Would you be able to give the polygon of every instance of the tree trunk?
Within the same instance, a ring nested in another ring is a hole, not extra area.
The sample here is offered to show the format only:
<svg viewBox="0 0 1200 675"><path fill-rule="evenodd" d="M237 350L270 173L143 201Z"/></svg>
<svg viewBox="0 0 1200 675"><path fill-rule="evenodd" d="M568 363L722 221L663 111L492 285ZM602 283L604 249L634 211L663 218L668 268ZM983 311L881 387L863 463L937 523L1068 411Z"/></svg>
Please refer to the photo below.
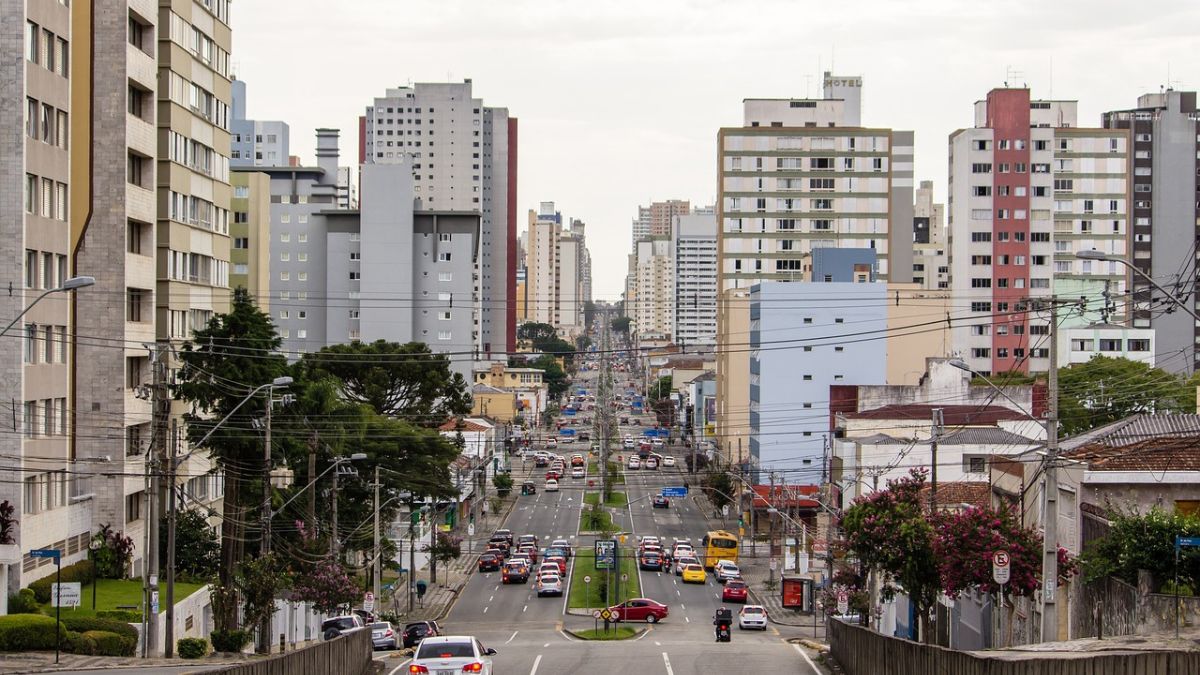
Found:
<svg viewBox="0 0 1200 675"><path fill-rule="evenodd" d="M243 558L244 550L244 524L245 516L240 506L241 490L240 480L230 473L225 471L225 492L223 502L223 521L221 527L221 562L219 572L219 584L226 589L233 589L236 568ZM214 613L215 630L222 631L234 630L238 627L236 602L227 602L222 604L220 611Z"/></svg>

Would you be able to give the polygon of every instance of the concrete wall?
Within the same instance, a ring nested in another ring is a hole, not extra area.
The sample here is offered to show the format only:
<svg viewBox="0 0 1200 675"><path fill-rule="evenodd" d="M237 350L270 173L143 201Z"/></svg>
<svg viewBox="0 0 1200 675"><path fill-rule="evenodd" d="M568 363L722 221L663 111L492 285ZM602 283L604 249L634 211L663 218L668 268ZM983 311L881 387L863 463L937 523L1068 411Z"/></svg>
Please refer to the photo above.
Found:
<svg viewBox="0 0 1200 675"><path fill-rule="evenodd" d="M916 385L924 373L927 357L949 357L951 346L950 329L943 323L928 325L946 317L952 312L951 292L947 291L935 291L923 290L918 284L901 284L889 283L887 294L887 339L885 343L887 355L887 373L886 380L889 385Z"/></svg>
<svg viewBox="0 0 1200 675"><path fill-rule="evenodd" d="M360 230L362 239L370 244L362 246L360 293L363 299L410 298L420 301L415 294L416 264L412 256L413 238L413 196L410 165L406 162L401 164L368 164L363 166L360 178L362 205L360 216ZM363 341L388 339L403 342L413 339L413 311L364 311L360 320Z"/></svg>

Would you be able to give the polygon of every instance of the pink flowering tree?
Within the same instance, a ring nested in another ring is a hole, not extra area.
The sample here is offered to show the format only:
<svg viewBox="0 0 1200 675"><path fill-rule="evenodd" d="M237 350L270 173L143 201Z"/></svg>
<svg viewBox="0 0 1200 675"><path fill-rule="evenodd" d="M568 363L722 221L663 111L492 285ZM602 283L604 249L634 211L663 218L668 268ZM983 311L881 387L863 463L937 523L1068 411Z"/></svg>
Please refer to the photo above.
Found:
<svg viewBox="0 0 1200 675"><path fill-rule="evenodd" d="M358 598L360 591L339 562L330 555L314 565L304 574L296 575L293 585L293 599L311 603L316 611L327 614L332 614L347 606L351 606Z"/></svg>
<svg viewBox="0 0 1200 675"><path fill-rule="evenodd" d="M858 498L844 513L843 522L847 545L861 562L863 569L882 575L882 595L888 600L898 592L904 593L915 606L921 621L921 635L928 637L928 610L936 600L940 587L938 568L934 551L935 530L926 517L921 492L926 476L925 471L913 469L909 476L888 482L888 489Z"/></svg>
<svg viewBox="0 0 1200 675"><path fill-rule="evenodd" d="M1037 532L1020 526L1012 512L1006 509L999 511L989 507L974 507L955 513L943 513L938 518L934 547L942 588L948 596L957 597L966 590L974 589L982 593L995 593L1000 587L993 581L992 566L993 555L998 551L1007 551L1010 558L1010 579L1005 591L1020 596L1030 596L1040 587L1042 538Z"/></svg>

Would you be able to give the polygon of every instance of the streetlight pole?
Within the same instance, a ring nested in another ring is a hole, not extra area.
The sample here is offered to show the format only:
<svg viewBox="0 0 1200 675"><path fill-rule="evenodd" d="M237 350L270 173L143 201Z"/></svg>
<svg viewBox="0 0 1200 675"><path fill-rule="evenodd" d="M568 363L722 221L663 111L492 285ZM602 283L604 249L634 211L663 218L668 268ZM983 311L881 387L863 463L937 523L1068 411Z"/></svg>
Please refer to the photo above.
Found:
<svg viewBox="0 0 1200 675"><path fill-rule="evenodd" d="M1076 251L1075 258L1086 260L1106 261L1119 263L1127 267L1139 277L1164 295L1173 303L1182 309L1196 320L1200 322L1200 315L1194 309L1158 284L1154 279L1139 269L1128 260L1122 257L1111 254L1107 254L1095 249Z"/></svg>
<svg viewBox="0 0 1200 675"><path fill-rule="evenodd" d="M78 276L65 280L61 286L46 290L39 295L31 302L15 317L10 322L3 330L0 330L0 337L2 337L26 314L43 299L54 293L67 292L94 285L96 281L94 277L88 276Z"/></svg>

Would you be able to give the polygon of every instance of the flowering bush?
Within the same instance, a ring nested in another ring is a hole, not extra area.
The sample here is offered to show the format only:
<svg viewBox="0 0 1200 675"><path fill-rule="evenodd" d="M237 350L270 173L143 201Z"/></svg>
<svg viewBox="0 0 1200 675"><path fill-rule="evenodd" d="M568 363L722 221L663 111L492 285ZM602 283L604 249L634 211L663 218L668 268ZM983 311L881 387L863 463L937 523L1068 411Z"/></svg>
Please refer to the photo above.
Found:
<svg viewBox="0 0 1200 675"><path fill-rule="evenodd" d="M962 592L973 588L984 593L992 593L999 589L992 576L992 561L994 553L1002 550L1008 552L1010 559L1010 579L1006 587L1007 592L1022 596L1032 595L1040 586L1042 538L1036 532L1021 527L1009 510L997 511L989 507L973 507L960 512L939 514L934 542L934 549L943 590L951 597L958 597Z"/></svg>
<svg viewBox="0 0 1200 675"><path fill-rule="evenodd" d="M344 567L330 555L316 564L305 574L296 576L293 586L293 599L311 603L316 611L327 614L333 614L341 608L352 605L359 595L359 590L347 573Z"/></svg>

